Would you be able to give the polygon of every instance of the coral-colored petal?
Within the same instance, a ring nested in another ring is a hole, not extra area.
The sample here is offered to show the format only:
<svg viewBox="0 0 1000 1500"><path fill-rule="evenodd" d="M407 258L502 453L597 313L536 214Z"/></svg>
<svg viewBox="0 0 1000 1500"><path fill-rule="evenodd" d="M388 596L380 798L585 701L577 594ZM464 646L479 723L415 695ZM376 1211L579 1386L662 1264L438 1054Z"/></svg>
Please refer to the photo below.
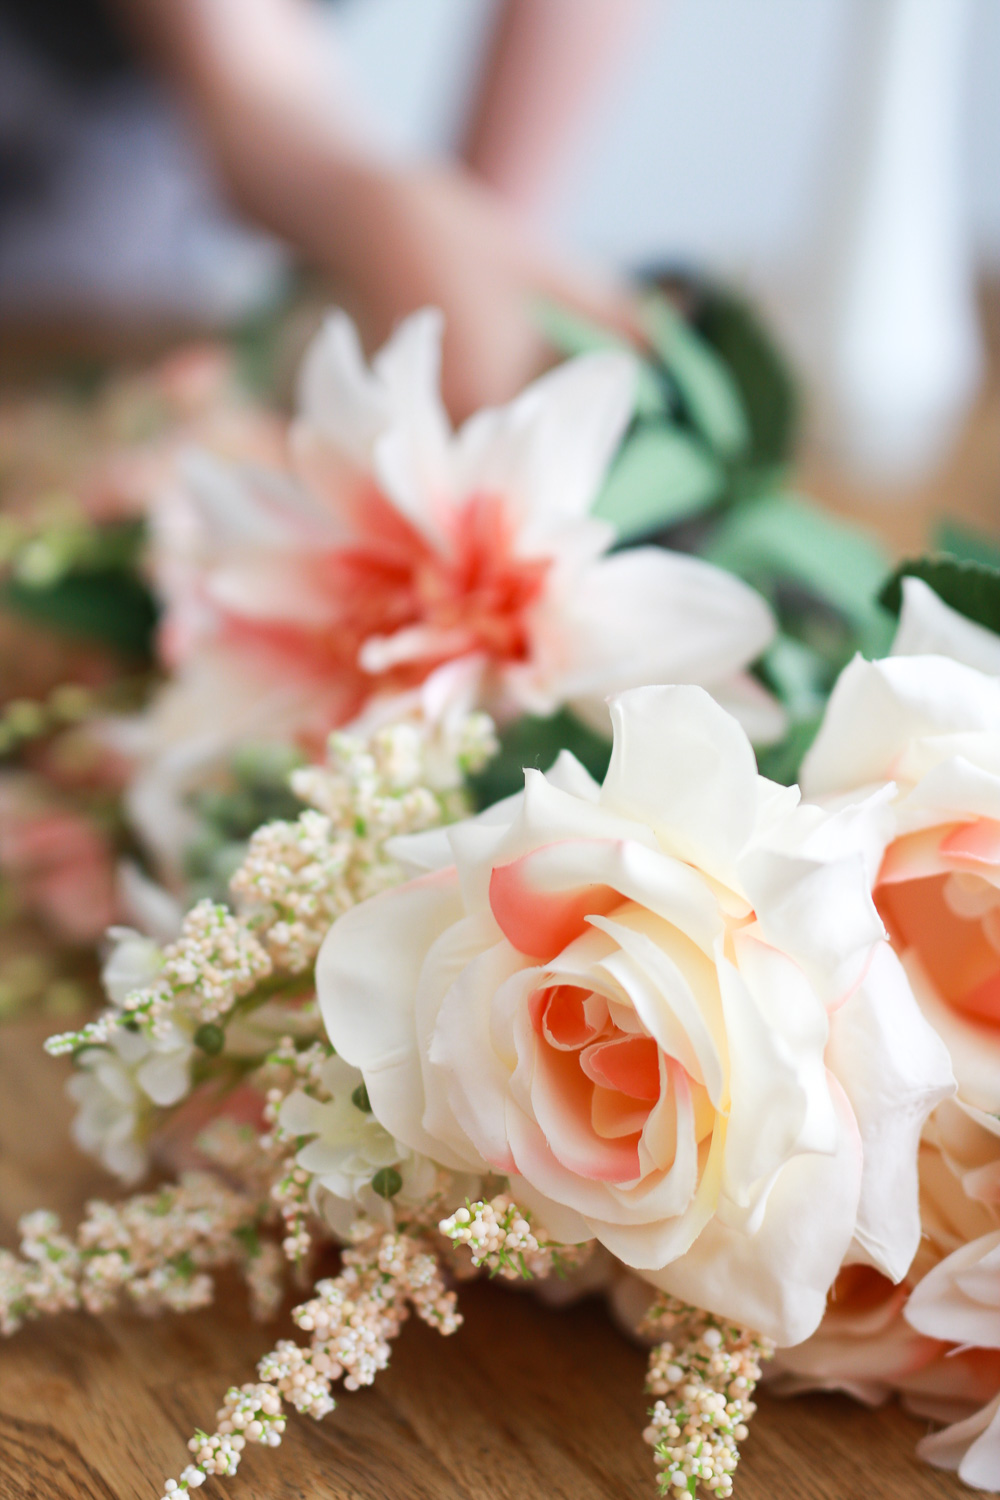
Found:
<svg viewBox="0 0 1000 1500"><path fill-rule="evenodd" d="M970 859L989 865L1000 865L1000 822L987 818L981 818L976 821L960 825L941 840L940 849L943 854Z"/></svg>
<svg viewBox="0 0 1000 1500"><path fill-rule="evenodd" d="M631 1098L653 1102L659 1097L660 1085L658 1049L654 1040L647 1036L630 1036L594 1043L581 1054L581 1067L588 1077L599 1086L617 1090Z"/></svg>
<svg viewBox="0 0 1000 1500"><path fill-rule="evenodd" d="M575 1050L594 1040L597 1033L584 1008L591 992L578 986L563 984L538 993L542 1002L536 1011L533 1007L533 1021L540 1032L550 1044L560 1050Z"/></svg>
<svg viewBox="0 0 1000 1500"><path fill-rule="evenodd" d="M529 873L532 854L498 867L491 874L489 900L494 916L503 933L518 951L544 962L551 961L585 930L587 916L606 915L621 903L621 895L607 885L590 884L566 891L544 892L533 886Z"/></svg>

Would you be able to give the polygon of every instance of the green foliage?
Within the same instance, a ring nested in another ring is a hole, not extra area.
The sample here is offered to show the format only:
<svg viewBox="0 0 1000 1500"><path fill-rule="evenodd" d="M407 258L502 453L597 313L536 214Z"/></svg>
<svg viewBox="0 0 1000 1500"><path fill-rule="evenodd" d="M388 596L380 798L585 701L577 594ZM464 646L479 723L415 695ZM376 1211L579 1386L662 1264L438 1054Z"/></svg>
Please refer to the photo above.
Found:
<svg viewBox="0 0 1000 1500"><path fill-rule="evenodd" d="M639 379L633 421L595 507L595 513L615 525L620 544L631 544L643 537L659 537L679 524L710 516L738 503L750 504L773 487L776 471L789 455L796 416L792 379L753 313L738 297L705 284L679 280L661 282L643 298L641 313L648 341L644 350L632 345L621 335L551 303L538 308L539 323L550 340L566 357L604 349L625 349L637 360ZM691 305L691 317L682 316L674 301Z"/></svg>
<svg viewBox="0 0 1000 1500"><path fill-rule="evenodd" d="M76 638L93 641L116 650L123 656L143 663L152 661L157 614L157 608L150 591L137 575L119 568L104 568L69 573L53 584L35 585L12 577L0 582L0 606L40 625Z"/></svg>
<svg viewBox="0 0 1000 1500"><path fill-rule="evenodd" d="M1000 569L976 561L962 561L952 557L931 557L907 560L898 567L881 592L880 599L886 609L898 616L902 602L902 579L908 576L920 578L948 605L966 618L996 633L1000 633Z"/></svg>
<svg viewBox="0 0 1000 1500"><path fill-rule="evenodd" d="M475 807L482 809L523 789L525 768L549 769L563 749L570 750L598 781L603 780L610 758L611 742L586 726L567 709L547 718L525 716L509 725L500 733L500 752L478 773L469 780Z"/></svg>
<svg viewBox="0 0 1000 1500"><path fill-rule="evenodd" d="M395 1167L385 1167L376 1172L371 1183L372 1188L377 1195L387 1200L391 1199L401 1191L403 1184L401 1175Z"/></svg>
<svg viewBox="0 0 1000 1500"><path fill-rule="evenodd" d="M680 398L681 407L695 431L704 439L710 450L724 459L732 460L744 454L749 445L750 434L739 387L725 363L666 298L653 293L644 303L644 320L650 341Z"/></svg>
<svg viewBox="0 0 1000 1500"><path fill-rule="evenodd" d="M807 617L833 613L845 628L845 649L849 656L856 649L873 656L884 654L891 642L892 624L876 600L890 568L888 556L879 543L862 531L829 515L810 502L790 494L775 494L735 509L722 520L704 551L708 560L748 580L770 599L783 618ZM792 633L802 636L802 623Z"/></svg>
<svg viewBox="0 0 1000 1500"><path fill-rule="evenodd" d="M152 661L158 607L137 569L146 533L141 521L94 526L86 522L60 524L19 542L11 552L0 581L0 607L57 632L104 645L137 662Z"/></svg>
<svg viewBox="0 0 1000 1500"><path fill-rule="evenodd" d="M194 1034L193 1043L209 1056L216 1056L221 1053L225 1045L225 1033L221 1027L213 1023L206 1022L197 1028Z"/></svg>
<svg viewBox="0 0 1000 1500"><path fill-rule="evenodd" d="M749 432L747 462L754 467L774 469L790 458L798 417L798 403L792 374L749 303L722 287L701 287L692 317L693 326L722 359L739 391Z"/></svg>
<svg viewBox="0 0 1000 1500"><path fill-rule="evenodd" d="M624 443L593 510L595 514L614 523L620 543L626 543L702 513L719 498L725 486L725 473L702 445L677 428L664 423L645 423L638 425L630 439Z"/></svg>
<svg viewBox="0 0 1000 1500"><path fill-rule="evenodd" d="M1000 545L991 537L973 528L957 522L944 520L935 529L935 553L946 554L960 561L979 563L1000 570Z"/></svg>

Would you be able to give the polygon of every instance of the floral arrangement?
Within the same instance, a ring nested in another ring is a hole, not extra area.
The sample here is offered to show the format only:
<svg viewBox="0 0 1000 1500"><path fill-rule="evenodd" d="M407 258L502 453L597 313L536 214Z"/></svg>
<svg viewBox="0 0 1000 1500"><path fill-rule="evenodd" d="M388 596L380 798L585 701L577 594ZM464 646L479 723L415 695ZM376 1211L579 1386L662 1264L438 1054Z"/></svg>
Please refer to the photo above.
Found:
<svg viewBox="0 0 1000 1500"><path fill-rule="evenodd" d="M186 1312L211 1301L217 1269L237 1268L262 1319L298 1286L297 1340L281 1340L228 1392L165 1497L235 1473L247 1443L279 1446L290 1409L319 1420L334 1407L333 1388L372 1384L411 1314L448 1335L460 1325L460 1284L476 1275L605 1293L618 1319L650 1346L647 1429L661 1492L729 1496L762 1378L776 1390L841 1389L872 1403L894 1394L945 1425L920 1450L976 1487L1000 1489L1000 875L1000 574L953 558L909 563L891 580L862 541L853 580L783 593L793 501L775 490L774 417L740 401L739 358L727 366L690 318L656 301L644 360L564 318L555 332L572 355L513 402L452 431L437 396L438 318L417 314L368 367L348 320L334 314L305 356L295 417L280 442L249 452L169 440L158 467L142 564L158 603L157 659L139 712L90 717L86 733L120 769L123 868L102 888L86 841L57 825L38 895L83 922L70 879L80 865L109 929L101 1012L46 1044L74 1061L75 1141L137 1194L91 1205L72 1234L45 1210L23 1219L21 1252L0 1251L0 1330L70 1308ZM694 524L701 557L638 540ZM800 539L828 525L805 508ZM882 592L851 604L859 577Z"/></svg>

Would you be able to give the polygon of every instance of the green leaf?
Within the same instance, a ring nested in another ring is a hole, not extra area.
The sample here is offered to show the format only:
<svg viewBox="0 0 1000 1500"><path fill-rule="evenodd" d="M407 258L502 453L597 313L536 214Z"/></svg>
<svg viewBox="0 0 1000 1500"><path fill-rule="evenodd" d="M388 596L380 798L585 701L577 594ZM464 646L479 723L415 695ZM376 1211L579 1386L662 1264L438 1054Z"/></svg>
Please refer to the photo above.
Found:
<svg viewBox="0 0 1000 1500"><path fill-rule="evenodd" d="M213 1023L207 1022L199 1026L195 1032L193 1038L195 1045L210 1056L215 1056L222 1052L225 1044L225 1033L222 1028Z"/></svg>
<svg viewBox="0 0 1000 1500"><path fill-rule="evenodd" d="M979 563L1000 570L1000 547L992 537L964 524L946 520L939 523L935 530L935 552L947 554L960 561Z"/></svg>
<svg viewBox="0 0 1000 1500"><path fill-rule="evenodd" d="M920 578L948 605L966 618L996 633L1000 633L1000 570L980 563L960 561L950 557L926 557L907 561L901 564L881 592L880 599L885 608L898 615L902 602L902 578L909 576Z"/></svg>
<svg viewBox="0 0 1000 1500"><path fill-rule="evenodd" d="M758 768L761 774L770 780L789 786L795 784L799 775L802 762L818 731L821 715L817 714L793 723L784 738L777 744L762 748L757 754Z"/></svg>
<svg viewBox="0 0 1000 1500"><path fill-rule="evenodd" d="M653 294L644 301L644 317L649 338L672 378L691 422L721 457L732 460L744 454L749 444L750 434L739 388L731 372L711 347L665 298Z"/></svg>
<svg viewBox="0 0 1000 1500"><path fill-rule="evenodd" d="M596 733L566 709L548 718L526 716L507 726L500 734L500 751L483 770L470 779L470 787L476 807L482 809L523 789L525 768L549 769L563 749L569 749L598 781L602 781L610 760L611 740Z"/></svg>
<svg viewBox="0 0 1000 1500"><path fill-rule="evenodd" d="M858 648L872 655L884 654L891 640L891 624L875 601L890 569L889 556L877 541L864 532L823 512L818 506L796 496L781 494L739 505L723 519L704 552L709 560L749 580L775 600L780 589L790 585L818 598L838 612L856 632Z"/></svg>
<svg viewBox="0 0 1000 1500"><path fill-rule="evenodd" d="M785 464L791 457L798 417L798 401L792 373L750 304L728 290L710 286L703 288L693 322L698 331L724 361L738 387L749 430L748 462L760 468Z"/></svg>
<svg viewBox="0 0 1000 1500"><path fill-rule="evenodd" d="M794 720L806 718L822 709L830 688L830 675L827 662L821 653L812 646L780 631L761 659L760 670L766 684L779 698Z"/></svg>
<svg viewBox="0 0 1000 1500"><path fill-rule="evenodd" d="M97 568L66 575L53 584L36 586L11 577L0 584L0 605L15 613L65 634L95 640L128 656L143 660L152 659L157 609L150 591L136 575L117 568Z"/></svg>
<svg viewBox="0 0 1000 1500"><path fill-rule="evenodd" d="M594 514L613 523L621 543L662 529L706 510L721 493L726 479L721 469L701 444L676 428L660 423L639 425L625 441L594 507Z"/></svg>
<svg viewBox="0 0 1000 1500"><path fill-rule="evenodd" d="M372 1188L376 1194L387 1200L391 1199L401 1191L403 1185L402 1176L395 1167L385 1167L376 1172L371 1181Z"/></svg>
<svg viewBox="0 0 1000 1500"><path fill-rule="evenodd" d="M668 410L668 394L664 383L655 366L642 359L634 345L621 335L554 302L543 300L535 305L535 317L542 333L556 350L568 358L588 353L612 350L627 353L636 361L638 372L634 415L640 418L662 415Z"/></svg>

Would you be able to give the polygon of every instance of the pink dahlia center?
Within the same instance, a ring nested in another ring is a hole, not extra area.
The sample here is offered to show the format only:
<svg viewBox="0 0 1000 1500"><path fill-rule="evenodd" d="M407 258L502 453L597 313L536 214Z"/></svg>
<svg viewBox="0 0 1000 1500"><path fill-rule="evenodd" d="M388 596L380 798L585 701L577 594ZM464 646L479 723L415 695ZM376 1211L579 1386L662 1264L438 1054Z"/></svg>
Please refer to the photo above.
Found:
<svg viewBox="0 0 1000 1500"><path fill-rule="evenodd" d="M514 529L502 497L474 494L449 516L444 544L436 548L377 494L366 500L362 541L315 557L309 564L312 580L330 599L329 623L313 633L308 649L333 663L355 668L365 642L398 638L406 644L392 654L390 665L374 674L394 687L416 686L435 666L456 657L480 652L499 664L527 660L531 649L528 613L543 591L550 560L517 556Z"/></svg>

